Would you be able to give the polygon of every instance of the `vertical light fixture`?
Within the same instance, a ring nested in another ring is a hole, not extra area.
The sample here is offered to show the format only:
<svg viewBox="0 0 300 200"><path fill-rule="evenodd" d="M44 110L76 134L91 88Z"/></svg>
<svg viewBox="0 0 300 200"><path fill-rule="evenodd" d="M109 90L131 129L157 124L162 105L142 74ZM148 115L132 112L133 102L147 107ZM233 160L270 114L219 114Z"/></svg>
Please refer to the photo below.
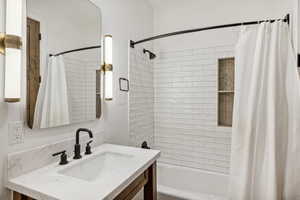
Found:
<svg viewBox="0 0 300 200"><path fill-rule="evenodd" d="M102 69L104 72L104 87L105 89L104 94L105 100L110 101L113 99L113 76L112 51L112 36L110 35L106 35L104 36L103 45L103 50L104 48L103 57L103 62Z"/></svg>
<svg viewBox="0 0 300 200"><path fill-rule="evenodd" d="M21 40L22 32L22 0L6 0L6 34L1 33L0 38L0 53L5 54L5 79L4 98L6 102L19 102L21 98L21 48L22 44Z"/></svg>

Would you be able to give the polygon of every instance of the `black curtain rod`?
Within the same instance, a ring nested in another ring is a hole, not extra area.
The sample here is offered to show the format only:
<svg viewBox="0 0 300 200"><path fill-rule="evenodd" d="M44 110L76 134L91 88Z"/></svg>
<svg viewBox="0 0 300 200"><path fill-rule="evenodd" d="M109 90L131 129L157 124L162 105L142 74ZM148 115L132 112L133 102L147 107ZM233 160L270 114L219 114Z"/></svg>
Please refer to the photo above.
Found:
<svg viewBox="0 0 300 200"><path fill-rule="evenodd" d="M236 26L251 25L258 24L264 22L271 22L271 23L276 21L281 20L288 23L289 25L290 21L290 14L287 14L284 19L276 19L268 20L254 21L238 23L226 24L225 25L211 26L202 28L192 29L181 31L172 32L172 33L163 34L148 38L138 41L135 42L131 40L130 43L130 47L133 48L134 48L135 45L138 44L150 41L168 37L172 36L177 35L183 34L196 32L208 30L223 28L236 27Z"/></svg>
<svg viewBox="0 0 300 200"><path fill-rule="evenodd" d="M92 49L101 48L101 45L97 45L99 46L94 46L81 48L67 51L56 54L49 54L50 58L52 56L58 56L69 53L80 51Z"/></svg>

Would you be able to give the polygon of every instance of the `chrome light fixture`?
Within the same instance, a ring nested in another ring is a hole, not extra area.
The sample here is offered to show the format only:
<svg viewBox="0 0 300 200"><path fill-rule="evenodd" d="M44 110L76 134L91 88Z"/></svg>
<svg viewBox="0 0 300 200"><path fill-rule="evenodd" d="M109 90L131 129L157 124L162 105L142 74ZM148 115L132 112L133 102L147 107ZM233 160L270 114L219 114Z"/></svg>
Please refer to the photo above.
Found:
<svg viewBox="0 0 300 200"><path fill-rule="evenodd" d="M22 32L22 7L23 1L17 0L6 0L6 34L2 33L0 35L0 53L6 56L5 59L5 81L4 96L5 102L19 102L21 99L21 48L22 44L21 40Z"/></svg>
<svg viewBox="0 0 300 200"><path fill-rule="evenodd" d="M110 35L106 35L104 36L103 45L103 50L104 48L103 55L103 61L102 70L104 73L104 94L105 100L110 101L113 99L113 73L112 54L112 36Z"/></svg>

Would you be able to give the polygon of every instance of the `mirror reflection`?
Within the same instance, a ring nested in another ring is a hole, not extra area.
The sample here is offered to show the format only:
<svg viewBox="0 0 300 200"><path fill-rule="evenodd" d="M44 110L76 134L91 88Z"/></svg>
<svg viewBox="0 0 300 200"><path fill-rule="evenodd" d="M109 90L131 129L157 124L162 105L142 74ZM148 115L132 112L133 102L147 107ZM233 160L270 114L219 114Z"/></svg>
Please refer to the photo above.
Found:
<svg viewBox="0 0 300 200"><path fill-rule="evenodd" d="M28 126L31 128L47 128L88 121L94 120L100 117L101 113L100 85L101 39L101 14L99 8L88 0L27 0L27 114Z"/></svg>

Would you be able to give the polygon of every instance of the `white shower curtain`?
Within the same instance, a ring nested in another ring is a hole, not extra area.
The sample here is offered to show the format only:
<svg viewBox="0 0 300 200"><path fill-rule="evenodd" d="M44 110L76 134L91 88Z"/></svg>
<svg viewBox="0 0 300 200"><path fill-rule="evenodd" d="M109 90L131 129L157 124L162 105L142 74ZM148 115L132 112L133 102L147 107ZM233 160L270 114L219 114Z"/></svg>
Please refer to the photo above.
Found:
<svg viewBox="0 0 300 200"><path fill-rule="evenodd" d="M243 27L239 41L236 47L236 86L235 90L231 163L230 189L229 196L229 200L300 200L300 128L300 90L295 57L292 48L288 25L280 21L273 23L263 23L254 27Z"/></svg>
<svg viewBox="0 0 300 200"><path fill-rule="evenodd" d="M70 123L69 108L68 103L67 86L65 70L65 66L63 56L51 56L49 59L48 65L44 73L39 91L35 111L33 128L45 128L58 126L65 125Z"/></svg>

